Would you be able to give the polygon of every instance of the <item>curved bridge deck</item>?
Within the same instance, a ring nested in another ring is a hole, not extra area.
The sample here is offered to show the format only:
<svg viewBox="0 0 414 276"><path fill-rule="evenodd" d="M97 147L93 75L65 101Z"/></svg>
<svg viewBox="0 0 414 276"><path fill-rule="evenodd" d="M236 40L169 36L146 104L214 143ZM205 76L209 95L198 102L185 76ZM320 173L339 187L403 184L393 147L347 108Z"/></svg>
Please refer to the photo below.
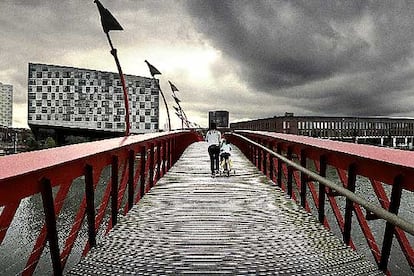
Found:
<svg viewBox="0 0 414 276"><path fill-rule="evenodd" d="M284 196L283 192L257 170L237 149L233 149L232 159L237 174L227 177L211 177L209 171L209 163L206 143L200 142L192 145L186 150L181 158L157 184L115 227L69 274L74 275L96 275L155 274L159 275L190 274L230 274L293 275L383 275L374 265L343 244L341 240L322 227L315 218Z"/></svg>

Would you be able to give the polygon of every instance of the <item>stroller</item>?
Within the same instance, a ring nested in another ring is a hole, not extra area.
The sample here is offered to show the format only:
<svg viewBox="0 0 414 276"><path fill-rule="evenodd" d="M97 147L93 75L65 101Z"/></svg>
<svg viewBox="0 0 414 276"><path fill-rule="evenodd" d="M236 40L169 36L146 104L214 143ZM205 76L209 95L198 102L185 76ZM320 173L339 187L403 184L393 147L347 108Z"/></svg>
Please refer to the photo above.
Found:
<svg viewBox="0 0 414 276"><path fill-rule="evenodd" d="M230 172L231 174L232 170L235 175L235 170L233 169L231 157L231 152L232 148L230 144L225 140L223 138L220 149L220 167L221 167L220 171L220 175L230 176Z"/></svg>

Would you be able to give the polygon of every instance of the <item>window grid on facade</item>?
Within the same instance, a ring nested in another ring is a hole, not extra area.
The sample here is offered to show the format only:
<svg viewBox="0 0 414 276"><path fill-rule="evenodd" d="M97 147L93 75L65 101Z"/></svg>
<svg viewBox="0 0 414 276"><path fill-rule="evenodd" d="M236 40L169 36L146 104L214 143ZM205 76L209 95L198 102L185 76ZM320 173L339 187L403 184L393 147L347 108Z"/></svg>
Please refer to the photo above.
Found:
<svg viewBox="0 0 414 276"><path fill-rule="evenodd" d="M13 100L13 85L3 84L0 81L0 126L11 127L12 125L12 120Z"/></svg>
<svg viewBox="0 0 414 276"><path fill-rule="evenodd" d="M29 63L28 96L28 121L29 125L64 127L114 132L123 132L125 128L125 108L121 83L118 74L114 73L62 66ZM131 133L144 133L158 131L159 111L159 91L153 79L125 74L129 101L130 119L139 118L131 121ZM146 125L138 124L141 116L145 118ZM133 117L134 113L139 116Z"/></svg>
<svg viewBox="0 0 414 276"><path fill-rule="evenodd" d="M352 117L329 117L307 116L284 116L276 117L270 118L260 119L242 122L232 123L230 128L238 129L261 130L303 135L325 138L333 138L378 137L382 138L397 137L414 137L414 119L410 118Z"/></svg>

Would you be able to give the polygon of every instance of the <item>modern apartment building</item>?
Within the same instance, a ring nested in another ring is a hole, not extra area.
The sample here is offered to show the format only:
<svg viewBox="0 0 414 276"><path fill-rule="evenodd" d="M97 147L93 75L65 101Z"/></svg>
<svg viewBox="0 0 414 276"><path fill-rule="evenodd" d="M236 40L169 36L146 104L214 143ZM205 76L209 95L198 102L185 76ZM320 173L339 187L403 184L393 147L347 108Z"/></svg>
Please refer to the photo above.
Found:
<svg viewBox="0 0 414 276"><path fill-rule="evenodd" d="M12 120L13 100L13 85L3 84L0 81L0 126L7 127L11 127L12 125Z"/></svg>
<svg viewBox="0 0 414 276"><path fill-rule="evenodd" d="M125 112L124 97L121 83L118 73L107 72L63 66L29 63L28 78L28 124L36 135L43 130L49 131L53 130L56 135L67 135L73 133L103 134L107 136L119 136L125 132ZM130 75L125 75L129 101L130 117L130 133L137 134L159 131L159 90L154 79Z"/></svg>
<svg viewBox="0 0 414 276"><path fill-rule="evenodd" d="M230 124L230 128L234 130L253 130L268 131L307 136L339 140L359 142L370 141L375 144L385 145L386 144L395 147L399 145L414 145L414 118L371 117L351 117L347 116L343 117L323 116L296 116L292 113L287 113L283 116L275 116L271 118L265 118L233 123Z"/></svg>

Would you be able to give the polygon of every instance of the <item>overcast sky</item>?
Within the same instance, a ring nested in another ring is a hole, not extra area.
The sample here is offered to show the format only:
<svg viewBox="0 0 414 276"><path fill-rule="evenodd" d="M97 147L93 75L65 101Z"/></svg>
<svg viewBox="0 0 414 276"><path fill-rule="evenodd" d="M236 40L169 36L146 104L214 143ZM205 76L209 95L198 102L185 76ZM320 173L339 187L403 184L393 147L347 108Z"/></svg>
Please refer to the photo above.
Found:
<svg viewBox="0 0 414 276"><path fill-rule="evenodd" d="M117 49L124 73L150 77L145 58L163 72L159 79L171 107L174 103L167 80L171 80L179 88L178 96L182 101L182 106L191 121L207 126L208 110L229 110L231 121L268 117L293 112L297 115L396 116L414 117L414 1L231 1L203 0L173 1L101 0L102 4L117 18L125 31L110 31L114 45ZM116 72L116 67L100 22L98 10L92 0L0 0L0 82L14 86L14 104L13 127L27 127L27 70L29 62L61 65ZM165 122L165 111L161 110L160 126ZM173 127L179 127L179 121L174 116Z"/></svg>

